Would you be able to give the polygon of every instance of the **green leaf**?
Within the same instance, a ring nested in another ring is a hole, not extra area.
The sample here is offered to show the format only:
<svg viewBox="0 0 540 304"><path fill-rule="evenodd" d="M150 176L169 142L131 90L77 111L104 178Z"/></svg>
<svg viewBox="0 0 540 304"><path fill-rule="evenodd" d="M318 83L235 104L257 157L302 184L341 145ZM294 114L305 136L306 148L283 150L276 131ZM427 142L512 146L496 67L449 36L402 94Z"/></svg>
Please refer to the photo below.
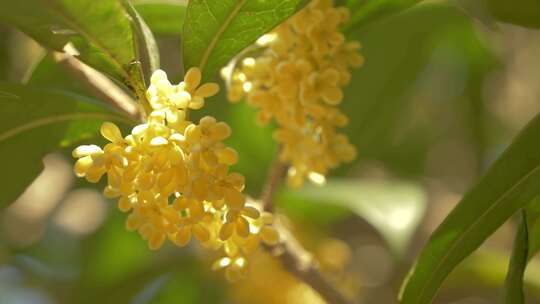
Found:
<svg viewBox="0 0 540 304"><path fill-rule="evenodd" d="M508 252L505 252L504 248L489 248L489 246L484 246L463 261L461 266L448 277L448 281L444 290L444 294L445 302L449 302L461 300L464 294L473 294L478 295L482 294L486 291L492 294L494 290L499 290L505 281L508 268ZM526 273L524 277L524 286L530 296L535 300L540 298L540 264L538 260L532 260L528 263ZM497 303L495 300L488 303ZM494 295L493 300L499 295Z"/></svg>
<svg viewBox="0 0 540 304"><path fill-rule="evenodd" d="M6 47L4 47L0 48L0 81L3 81L7 80L8 76L10 58L9 53L9 49L7 46L8 44L9 32L7 28L0 25L0 43Z"/></svg>
<svg viewBox="0 0 540 304"><path fill-rule="evenodd" d="M540 192L540 158L538 138L540 134L540 116L536 116L522 131L513 142L490 168L485 175L463 198L431 236L405 281L400 298L402 303L409 304L417 304L430 303L446 277L461 261L473 252L511 216L518 210L524 207L534 199Z"/></svg>
<svg viewBox="0 0 540 304"><path fill-rule="evenodd" d="M64 0L29 0L25 1L0 1L0 20L4 21L17 27L47 48L60 51L67 42L72 42L78 49L81 60L100 71L104 72L117 79L140 91L145 89L141 66L137 64L138 58L132 30L133 23L124 9L120 1L114 0L80 0L76 1Z"/></svg>
<svg viewBox="0 0 540 304"><path fill-rule="evenodd" d="M512 254L509 265L506 279L504 295L504 303L509 304L525 304L525 299L523 291L523 285L524 275L528 260L529 250L529 237L526 211L522 210L521 215L521 221L519 224L514 242Z"/></svg>
<svg viewBox="0 0 540 304"><path fill-rule="evenodd" d="M306 0L260 0L256 1L240 0L224 0L220 1L192 0L188 5L183 32L183 56L185 68L198 67L203 71L203 78L209 79L234 56L246 47L254 43L257 38L271 30L293 14L305 4Z"/></svg>
<svg viewBox="0 0 540 304"><path fill-rule="evenodd" d="M365 25L406 9L422 1L423 0L369 0L365 1L348 1L347 4L350 10L351 16L349 20L344 26L344 30L347 31L353 30Z"/></svg>
<svg viewBox="0 0 540 304"><path fill-rule="evenodd" d="M132 5L129 0L122 0L122 5L123 3L125 9L130 16L134 22L134 26L136 35L136 41L138 46L138 50L142 52L142 56L136 56L138 57L142 57L144 58L143 62L148 64L149 71L148 75L149 75L160 67L160 63L159 50L153 34L150 29L136 9Z"/></svg>
<svg viewBox="0 0 540 304"><path fill-rule="evenodd" d="M529 261L540 251L540 198L537 197L528 205L526 209L528 229L529 239Z"/></svg>
<svg viewBox="0 0 540 304"><path fill-rule="evenodd" d="M179 36L182 32L187 8L185 2L183 1L154 0L156 1L140 1L134 2L135 7L155 35L172 35Z"/></svg>
<svg viewBox="0 0 540 304"><path fill-rule="evenodd" d="M149 251L146 242L136 233L129 232L125 228L126 217L117 210L113 208L112 213L108 218L101 229L95 234L85 241L83 251L84 262L81 274L81 278L88 289L95 289L94 283L100 286L110 286L124 280L131 275L151 265L151 260L153 253ZM109 202L115 207L115 202Z"/></svg>
<svg viewBox="0 0 540 304"><path fill-rule="evenodd" d="M14 201L40 172L43 167L41 160L43 156L57 149L70 146L84 139L94 137L97 133L101 124L104 120L130 123L130 120L85 98L57 91L38 89L28 86L0 83L0 111L3 117L0 121L0 165L2 172L0 179L2 186L0 193L0 208Z"/></svg>
<svg viewBox="0 0 540 304"><path fill-rule="evenodd" d="M540 1L536 0L517 0L512 1L504 0L484 0L484 3L489 13L494 17L500 21L510 23L527 27L540 28Z"/></svg>
<svg viewBox="0 0 540 304"><path fill-rule="evenodd" d="M353 71L352 83L344 89L344 99L340 106L345 113L354 113L345 131L359 152L357 162L377 160L394 172L403 176L416 178L425 174L426 165L434 147L444 141L439 134L447 134L455 138L464 138L464 132L470 132L475 141L481 139L483 130L482 124L486 119L482 107L485 103L482 84L487 76L492 73L496 63L469 18L454 6L438 3L422 3L400 14L393 15L375 24L371 24L352 34L350 38L361 42L364 47L361 52L366 59L364 66ZM462 123L464 117L471 120L462 127L449 129L448 123ZM338 170L344 173L352 166L343 166ZM388 56L386 50L392 50L392 56Z"/></svg>
<svg viewBox="0 0 540 304"><path fill-rule="evenodd" d="M297 191L288 191L281 195L277 201L284 201L283 208L289 208L289 202L301 200L308 201L304 206L313 206L313 208L299 210L298 214L309 219L320 217L321 215L328 216L327 212L330 210L330 214L340 216L340 210L324 209L324 214L316 213L325 205L345 207L364 219L376 229L398 255L403 254L425 211L426 205L426 194L421 187L413 183L393 181L330 179L323 187L308 185Z"/></svg>
<svg viewBox="0 0 540 304"><path fill-rule="evenodd" d="M44 56L39 63L36 64L26 84L31 86L36 87L66 91L84 96L92 96L92 92L86 87L84 83L78 81L74 81L73 75L69 73L66 68L54 61L51 56Z"/></svg>

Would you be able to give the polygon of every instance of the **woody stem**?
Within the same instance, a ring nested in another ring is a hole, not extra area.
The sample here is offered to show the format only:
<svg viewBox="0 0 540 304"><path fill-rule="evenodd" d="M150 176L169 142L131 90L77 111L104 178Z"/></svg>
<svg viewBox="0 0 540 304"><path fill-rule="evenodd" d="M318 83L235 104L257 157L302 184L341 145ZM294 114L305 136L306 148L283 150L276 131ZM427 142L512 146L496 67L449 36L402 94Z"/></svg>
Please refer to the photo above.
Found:
<svg viewBox="0 0 540 304"><path fill-rule="evenodd" d="M314 259L311 253L304 249L298 241L289 230L284 227L278 220L274 224L280 235L280 241L277 245L264 247L268 252L279 259L285 269L299 280L308 285L318 293L328 304L349 304L353 302L346 298L335 287L323 277L318 268L318 264ZM260 200L265 211L269 212L273 212L274 196L276 190L285 177L286 165L279 160L280 149L278 148L274 161L269 170L267 178Z"/></svg>

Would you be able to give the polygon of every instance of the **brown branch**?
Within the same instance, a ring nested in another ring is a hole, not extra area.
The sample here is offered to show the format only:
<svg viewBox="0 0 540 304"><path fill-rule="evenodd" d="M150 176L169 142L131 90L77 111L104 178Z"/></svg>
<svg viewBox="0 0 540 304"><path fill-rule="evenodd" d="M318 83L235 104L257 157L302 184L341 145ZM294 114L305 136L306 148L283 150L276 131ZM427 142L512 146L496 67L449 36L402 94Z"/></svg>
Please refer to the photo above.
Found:
<svg viewBox="0 0 540 304"><path fill-rule="evenodd" d="M307 284L313 289L329 304L348 304L353 303L342 294L328 281L324 278L318 269L318 265L314 259L311 253L305 250L289 230L276 220L274 224L280 235L280 243L273 246L265 246L265 249L272 255L277 257L281 262L284 268L299 280ZM260 201L265 211L269 212L273 212L273 201L275 191L283 179L286 167L279 159L279 148L274 161L271 167L262 193Z"/></svg>
<svg viewBox="0 0 540 304"><path fill-rule="evenodd" d="M75 57L77 53L76 49L72 45L68 44L64 48L64 52L52 52L51 55L55 61L65 67L68 71L86 84L94 93L98 98L110 104L114 107L124 112L135 119L140 120L142 111L140 111L139 107L129 94L116 85L113 81L106 76L82 62Z"/></svg>
<svg viewBox="0 0 540 304"><path fill-rule="evenodd" d="M260 200L262 204L263 209L269 212L273 212L273 205L274 195L277 188L283 179L285 175L286 171L286 165L279 160L279 155L281 150L279 146L274 157L274 160L268 172L267 179L261 194Z"/></svg>

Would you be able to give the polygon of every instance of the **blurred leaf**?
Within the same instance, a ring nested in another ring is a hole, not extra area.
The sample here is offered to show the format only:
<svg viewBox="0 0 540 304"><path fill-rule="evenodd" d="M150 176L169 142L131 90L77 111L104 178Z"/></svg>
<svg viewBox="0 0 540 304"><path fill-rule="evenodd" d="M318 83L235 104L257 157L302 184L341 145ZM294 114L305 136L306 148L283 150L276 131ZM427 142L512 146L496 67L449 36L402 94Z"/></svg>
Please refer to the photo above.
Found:
<svg viewBox="0 0 540 304"><path fill-rule="evenodd" d="M151 73L159 68L160 66L159 50L153 34L143 18L140 15L130 2L130 0L122 0L122 5L123 3L125 9L132 19L133 20L136 36L136 40L138 47L138 51L142 52L142 56L138 55L139 58L144 58L143 63L147 63L149 70L148 74L148 78Z"/></svg>
<svg viewBox="0 0 540 304"><path fill-rule="evenodd" d="M508 253L482 247L463 261L462 265L448 277L447 287L440 292L445 294L445 300L452 301L448 299L448 295L454 295L454 301L462 300L465 292L477 295L481 289L486 289L488 293L494 295L493 303L496 303L496 298L501 293L494 293L493 290L499 290L504 283L508 266ZM524 283L527 294L535 299L540 299L540 263L536 260L531 260L528 265L524 278Z"/></svg>
<svg viewBox="0 0 540 304"><path fill-rule="evenodd" d="M0 81L6 81L8 77L9 65L9 47L7 47L8 43L9 35L9 30L5 27L0 24L0 44L4 46L5 47L0 48Z"/></svg>
<svg viewBox="0 0 540 304"><path fill-rule="evenodd" d="M519 0L515 1L499 0L484 0L487 9L494 17L500 21L533 28L540 28L540 1L536 0Z"/></svg>
<svg viewBox="0 0 540 304"><path fill-rule="evenodd" d="M540 250L540 198L535 198L526 208L528 232L529 236L529 260L533 258Z"/></svg>
<svg viewBox="0 0 540 304"><path fill-rule="evenodd" d="M100 71L104 72L121 81L126 81L132 87L139 90L144 90L144 84L141 66L136 63L138 59L132 29L132 24L120 1L114 0L102 0L98 1L86 0L71 1L67 0L53 0L49 1L35 0L27 0L25 1L0 1L0 19L17 27L43 45L53 50L62 51L63 46L70 41L74 43L80 53L81 60Z"/></svg>
<svg viewBox="0 0 540 304"><path fill-rule="evenodd" d="M125 229L126 215L115 209L111 211L111 216L99 231L83 243L82 268L80 276L81 283L72 292L74 297L66 303L90 304L98 302L103 304L124 303L140 304L145 303L175 303L179 304L198 303L219 303L224 297L223 288L213 276L208 275L209 269L207 263L201 263L189 248L179 249L173 246L165 246L158 251L150 250L146 241L136 232L130 232Z"/></svg>
<svg viewBox="0 0 540 304"><path fill-rule="evenodd" d="M355 0L348 1L347 5L350 10L351 16L348 22L344 26L344 31L349 31L354 30L369 23L373 22L406 9L422 1L423 0L369 0L365 1Z"/></svg>
<svg viewBox="0 0 540 304"><path fill-rule="evenodd" d="M284 202L282 207L286 208L290 200L302 199L310 202L305 206L312 206L314 210L318 210L326 214L329 209L321 208L324 204L344 207L352 211L372 225L383 237L397 254L403 254L425 211L426 205L426 195L422 188L412 183L387 181L331 179L323 187L308 185L297 191L288 191L277 199ZM304 217L312 220L313 214L302 209ZM335 210L333 214L340 214ZM331 212L325 216L331 216Z"/></svg>
<svg viewBox="0 0 540 304"><path fill-rule="evenodd" d="M525 300L523 292L523 282L525 270L527 266L529 251L529 238L527 218L526 212L523 209L521 213L521 218L515 238L513 248L512 254L509 265L506 280L504 294L504 303L509 304L524 304Z"/></svg>
<svg viewBox="0 0 540 304"><path fill-rule="evenodd" d="M354 71L351 83L344 90L344 100L340 106L345 113L351 113L350 122L345 131L359 152L358 162L369 160L377 160L396 173L408 177L415 177L425 174L426 159L430 150L441 137L458 136L463 138L463 134L449 134L449 132L461 132L464 127L471 133L471 139L478 140L482 139L484 116L481 116L484 99L482 91L484 80L494 69L496 61L484 44L471 23L470 19L455 7L443 4L425 3L366 27L351 35L350 38L360 41L364 47L361 52L366 59L364 66ZM442 123L459 120L464 115L469 121L460 124L460 128L450 128ZM386 50L392 50L392 56L388 56ZM343 166L342 173L347 169Z"/></svg>
<svg viewBox="0 0 540 304"><path fill-rule="evenodd" d="M73 75L69 74L64 67L53 60L51 56L44 56L40 62L36 64L26 84L37 87L67 91L81 95L87 96L91 96L91 93L84 84L78 81L74 81Z"/></svg>
<svg viewBox="0 0 540 304"><path fill-rule="evenodd" d="M3 186L0 192L0 208L14 201L40 172L43 167L41 160L44 155L59 148L69 146L81 140L95 135L102 121L109 120L129 123L130 120L85 98L65 93L47 90L36 89L31 87L4 83L0 85L0 107L4 117L0 122L0 162L3 172L0 178L0 182Z"/></svg>
<svg viewBox="0 0 540 304"><path fill-rule="evenodd" d="M476 249L510 217L518 210L532 201L540 192L540 156L537 152L540 148L537 139L540 135L540 116L536 116L522 131L504 153L491 167L480 181L466 194L458 205L447 217L432 235L422 251L404 283L401 298L401 303L430 303L443 281L456 266Z"/></svg>
<svg viewBox="0 0 540 304"><path fill-rule="evenodd" d="M139 294L132 303L135 304L141 304L145 303L152 304L167 304L171 303L184 304L213 303L211 304L227 303L227 299L222 281L217 281L200 268L209 267L193 261L189 264L186 260L182 267L175 267L174 271L169 271L164 275L157 278L145 287L144 293Z"/></svg>
<svg viewBox="0 0 540 304"><path fill-rule="evenodd" d="M207 115L215 117L221 121L226 121L230 126L233 131L233 135L226 140L226 144L239 151L240 155L238 163L231 168L234 172L238 172L245 176L246 182L246 192L250 194L254 197L258 197L263 184L266 178L266 173L273 159L277 145L272 138L273 127L271 125L262 127L256 123L256 116L258 111L244 102L236 104L231 104L227 99L226 94L226 90L220 90L220 92L205 104L204 108L199 111L190 112L190 116L195 122ZM219 78L220 87L224 88L225 84Z"/></svg>
<svg viewBox="0 0 540 304"><path fill-rule="evenodd" d="M145 268L150 266L151 259L153 252L149 250L145 241L136 233L127 231L125 227L126 216L114 208L111 215L100 230L84 243L84 262L82 272L82 278L85 289L95 289L98 284L101 288L113 286Z"/></svg>
<svg viewBox="0 0 540 304"><path fill-rule="evenodd" d="M186 11L186 5L184 1L156 0L154 1L137 1L133 3L135 7L155 35L172 35L179 36L182 32Z"/></svg>
<svg viewBox="0 0 540 304"><path fill-rule="evenodd" d="M203 79L209 79L234 56L244 48L254 43L257 38L271 30L293 14L305 4L306 0L284 0L262 1L232 0L213 1L203 0L191 0L188 5L183 33L183 56L186 69L193 67L199 67L203 72Z"/></svg>
<svg viewBox="0 0 540 304"><path fill-rule="evenodd" d="M230 105L227 100L223 100L223 105L229 109L228 115L224 117L222 112L218 113L223 121L227 121L230 125L234 135L227 141L229 145L241 153L238 163L233 167L245 176L248 183L246 187L251 190L258 189L264 182L266 178L266 174L278 146L272 138L272 128L268 126L263 127L256 125L256 110L245 103L234 105ZM252 194L258 195L258 191Z"/></svg>

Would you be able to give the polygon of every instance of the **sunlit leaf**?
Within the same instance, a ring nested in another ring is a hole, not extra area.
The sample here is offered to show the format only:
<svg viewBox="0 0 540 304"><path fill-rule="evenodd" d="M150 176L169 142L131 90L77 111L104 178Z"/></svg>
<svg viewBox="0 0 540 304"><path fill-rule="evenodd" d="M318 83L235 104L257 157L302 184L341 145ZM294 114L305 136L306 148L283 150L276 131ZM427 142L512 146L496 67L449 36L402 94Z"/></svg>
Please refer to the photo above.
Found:
<svg viewBox="0 0 540 304"><path fill-rule="evenodd" d="M522 131L508 148L490 168L479 182L466 194L458 205L447 217L432 235L420 254L403 286L401 298L401 303L411 304L419 304L430 303L446 277L462 260L473 252L510 217L518 210L524 207L540 194L540 159L538 139L540 135L540 116L536 116Z"/></svg>
<svg viewBox="0 0 540 304"><path fill-rule="evenodd" d="M100 71L104 72L138 90L144 90L144 84L140 64L136 64L138 59L132 28L133 24L120 1L114 0L102 0L98 1L84 0L77 1L61 0L42 1L38 0L28 0L24 1L0 1L0 20L4 21L15 26L33 38L44 46L60 52L67 42L72 42L77 48L80 53L81 60Z"/></svg>
<svg viewBox="0 0 540 304"><path fill-rule="evenodd" d="M203 76L207 79L211 77L235 55L246 47L254 43L259 37L272 29L293 14L305 4L306 0L274 0L270 1L264 0L253 1L243 0L224 0L220 1L198 0L191 0L188 6L183 32L183 55L186 69L192 67L199 67L203 72Z"/></svg>
<svg viewBox="0 0 540 304"><path fill-rule="evenodd" d="M70 146L83 139L95 136L102 122L106 120L130 123L129 119L85 98L56 91L37 89L31 87L4 83L0 85L0 108L3 118L0 122L0 162L3 172L0 177L2 188L0 192L0 207L13 202L39 173L43 167L41 160L44 155L60 148Z"/></svg>

